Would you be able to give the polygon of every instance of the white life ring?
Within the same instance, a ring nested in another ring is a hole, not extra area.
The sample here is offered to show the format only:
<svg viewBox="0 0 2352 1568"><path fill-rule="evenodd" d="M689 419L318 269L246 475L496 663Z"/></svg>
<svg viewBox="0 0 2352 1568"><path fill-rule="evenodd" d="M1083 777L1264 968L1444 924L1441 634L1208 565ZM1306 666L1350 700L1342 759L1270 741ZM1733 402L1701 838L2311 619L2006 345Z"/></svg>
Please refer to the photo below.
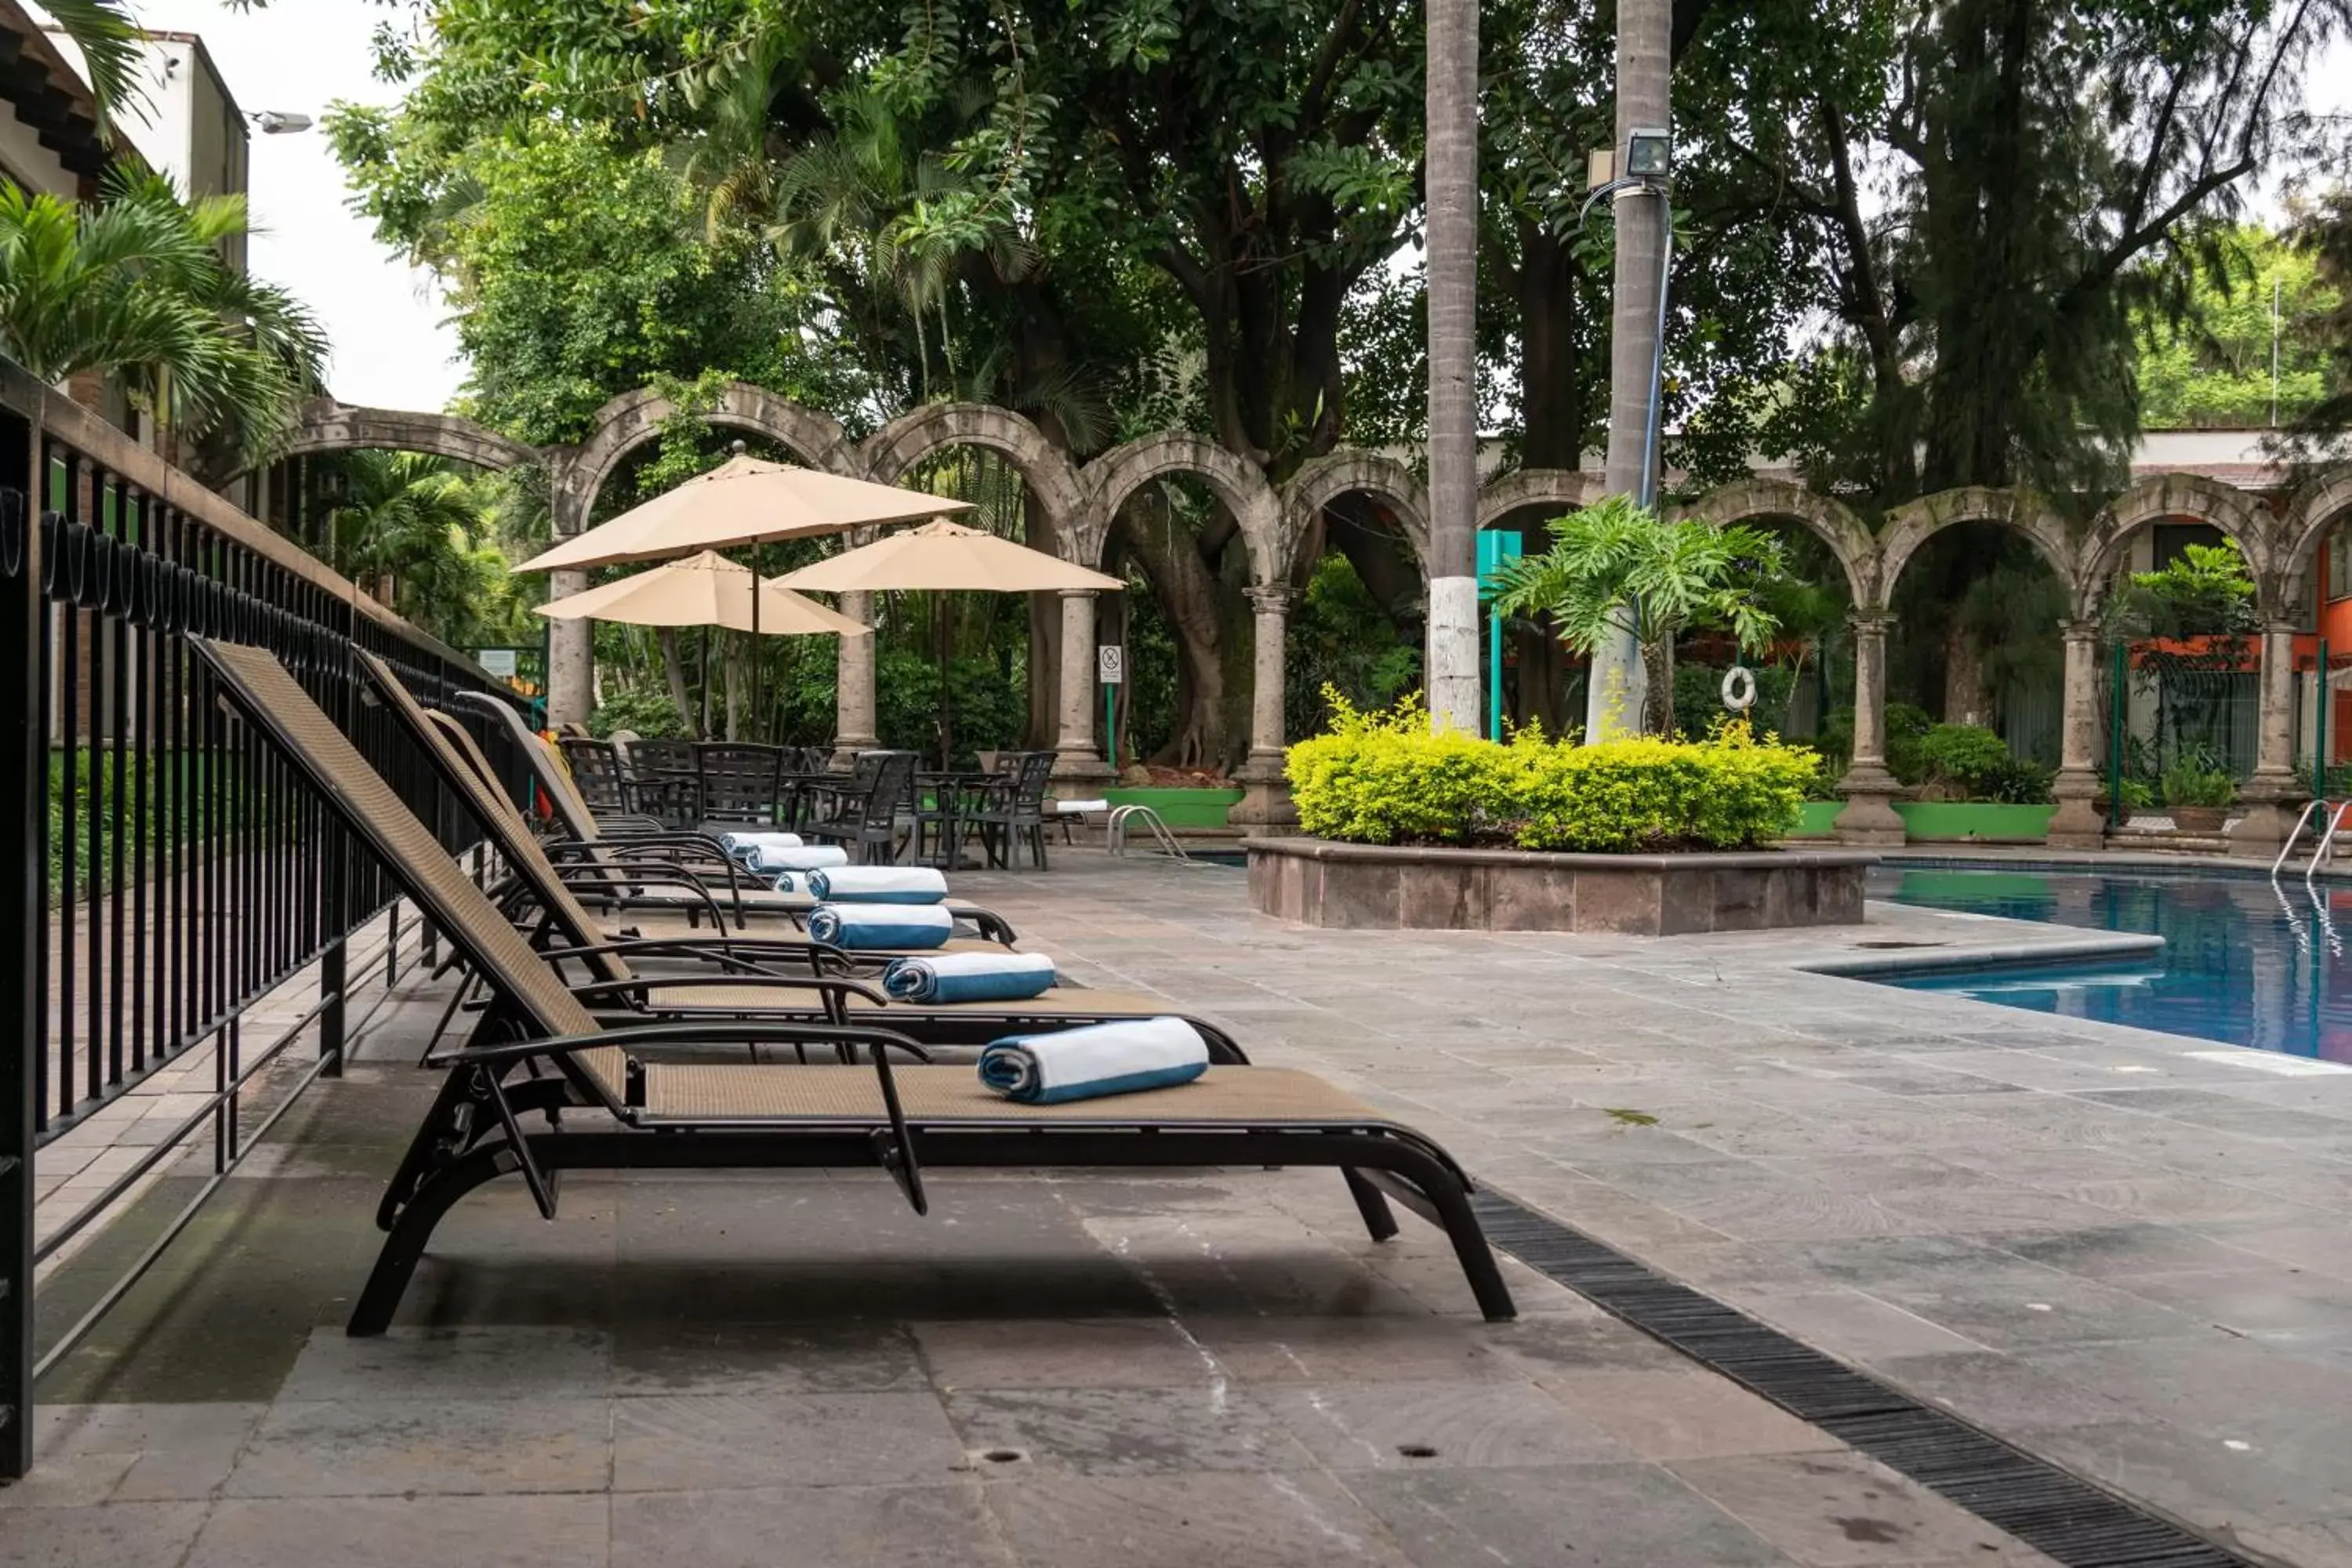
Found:
<svg viewBox="0 0 2352 1568"><path fill-rule="evenodd" d="M1720 695L1723 705L1732 712L1743 712L1754 704L1757 694L1754 674L1745 667L1735 665L1727 671L1721 683Z"/></svg>

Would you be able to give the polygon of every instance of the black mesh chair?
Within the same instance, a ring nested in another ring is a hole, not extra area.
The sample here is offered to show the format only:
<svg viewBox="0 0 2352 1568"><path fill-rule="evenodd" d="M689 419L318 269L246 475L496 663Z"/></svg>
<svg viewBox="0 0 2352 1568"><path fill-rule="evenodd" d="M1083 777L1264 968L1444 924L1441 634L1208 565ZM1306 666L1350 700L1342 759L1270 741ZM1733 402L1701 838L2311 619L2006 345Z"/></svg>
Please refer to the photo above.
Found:
<svg viewBox="0 0 2352 1568"><path fill-rule="evenodd" d="M558 742L574 784L593 816L601 820L632 816L636 811L630 798L628 775L617 749L612 742L566 735Z"/></svg>
<svg viewBox="0 0 2352 1568"><path fill-rule="evenodd" d="M699 772L692 742L643 739L629 742L627 755L636 810L675 829L695 829L701 821Z"/></svg>
<svg viewBox="0 0 2352 1568"><path fill-rule="evenodd" d="M1015 843L1026 842L1035 868L1047 868L1043 803L1056 755L1054 752L1030 752L999 758L1003 774L992 783L977 809L966 815L965 825L979 828L991 865L1012 868Z"/></svg>
<svg viewBox="0 0 2352 1568"><path fill-rule="evenodd" d="M860 752L849 784L824 791L824 802L832 810L803 825L799 831L806 837L838 843L866 863L887 863L897 860L898 818L913 795L919 756L912 752Z"/></svg>
<svg viewBox="0 0 2352 1568"><path fill-rule="evenodd" d="M783 753L781 748L763 744L707 742L696 747L701 826L714 831L736 827L770 827L779 821L778 807L782 796Z"/></svg>

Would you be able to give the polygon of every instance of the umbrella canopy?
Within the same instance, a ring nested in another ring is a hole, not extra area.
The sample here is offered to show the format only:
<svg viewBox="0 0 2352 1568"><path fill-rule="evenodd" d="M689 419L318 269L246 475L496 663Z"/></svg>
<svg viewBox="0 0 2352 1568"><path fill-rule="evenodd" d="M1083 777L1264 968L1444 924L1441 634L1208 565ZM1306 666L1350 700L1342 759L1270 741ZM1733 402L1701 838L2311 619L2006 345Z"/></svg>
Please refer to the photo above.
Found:
<svg viewBox="0 0 2352 1568"><path fill-rule="evenodd" d="M902 531L779 578L777 582L795 589L831 592L939 591L1045 592L1066 589L1120 590L1127 586L1121 579L1087 569L984 531L941 521Z"/></svg>
<svg viewBox="0 0 2352 1568"><path fill-rule="evenodd" d="M740 451L719 468L696 477L601 525L564 541L513 569L519 572L576 570L632 561L668 558L699 551L837 532L862 526L908 521L968 510L972 503L752 458Z"/></svg>
<svg viewBox="0 0 2352 1568"><path fill-rule="evenodd" d="M558 619L588 618L649 626L713 626L769 635L867 635L871 628L769 580L761 584L755 615L751 571L709 551L688 559L658 567L536 607L539 615Z"/></svg>

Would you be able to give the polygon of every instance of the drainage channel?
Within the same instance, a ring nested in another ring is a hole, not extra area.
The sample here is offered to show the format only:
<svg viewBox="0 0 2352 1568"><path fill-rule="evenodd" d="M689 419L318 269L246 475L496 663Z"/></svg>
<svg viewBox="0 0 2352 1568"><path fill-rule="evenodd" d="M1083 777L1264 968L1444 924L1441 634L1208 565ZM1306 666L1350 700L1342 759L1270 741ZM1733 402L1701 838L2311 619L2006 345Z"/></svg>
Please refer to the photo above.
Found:
<svg viewBox="0 0 2352 1568"><path fill-rule="evenodd" d="M1471 1199L1490 1242L1634 1327L1730 1378L2072 1568L2258 1568L2254 1563L2180 1526L1822 1354L1722 1302L1663 1277L1621 1252L1487 1188Z"/></svg>

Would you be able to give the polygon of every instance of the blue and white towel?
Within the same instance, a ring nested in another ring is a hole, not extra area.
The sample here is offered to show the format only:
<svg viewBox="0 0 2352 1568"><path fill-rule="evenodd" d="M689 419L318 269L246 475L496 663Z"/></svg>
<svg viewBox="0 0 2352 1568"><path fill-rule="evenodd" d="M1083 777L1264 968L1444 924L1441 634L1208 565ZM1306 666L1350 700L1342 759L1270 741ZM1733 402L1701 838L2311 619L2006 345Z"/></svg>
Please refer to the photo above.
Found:
<svg viewBox="0 0 2352 1568"><path fill-rule="evenodd" d="M1198 1079L1208 1068L1208 1047L1197 1030L1181 1017L1128 1019L1052 1033L1010 1037L992 1043L982 1054L977 1069L985 1087L1023 1103L1048 1104L1175 1086Z"/></svg>
<svg viewBox="0 0 2352 1568"><path fill-rule="evenodd" d="M845 865L848 852L837 846L751 846L740 857L745 868L758 874L798 873Z"/></svg>
<svg viewBox="0 0 2352 1568"><path fill-rule="evenodd" d="M1056 816L1082 816L1108 812L1111 804L1106 799L1049 801Z"/></svg>
<svg viewBox="0 0 2352 1568"><path fill-rule="evenodd" d="M944 906L868 905L820 903L807 915L806 929L812 940L850 951L921 950L937 948L948 942L953 931L954 919Z"/></svg>
<svg viewBox="0 0 2352 1568"><path fill-rule="evenodd" d="M807 879L810 891L822 900L838 903L931 904L944 901L948 892L945 879L937 868L928 867L844 866L811 872Z"/></svg>
<svg viewBox="0 0 2352 1568"><path fill-rule="evenodd" d="M788 832L771 830L736 830L722 832L718 836L719 843L731 855L740 855L757 846L802 847L803 841L798 835Z"/></svg>
<svg viewBox="0 0 2352 1568"><path fill-rule="evenodd" d="M1007 953L963 953L896 959L883 971L883 988L893 1000L927 1004L1022 1000L1039 995L1057 984L1054 961L1046 954Z"/></svg>

